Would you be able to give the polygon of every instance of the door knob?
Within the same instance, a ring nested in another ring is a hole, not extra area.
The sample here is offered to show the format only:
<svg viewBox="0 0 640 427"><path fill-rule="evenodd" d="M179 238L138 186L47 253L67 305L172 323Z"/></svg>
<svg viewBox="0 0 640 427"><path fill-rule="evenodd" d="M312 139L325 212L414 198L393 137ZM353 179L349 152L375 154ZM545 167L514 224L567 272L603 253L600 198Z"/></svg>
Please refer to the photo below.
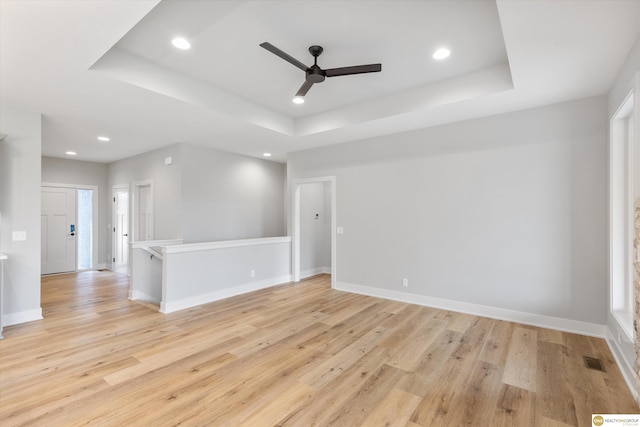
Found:
<svg viewBox="0 0 640 427"><path fill-rule="evenodd" d="M127 237L129 235L127 234L123 234L123 237Z"/></svg>

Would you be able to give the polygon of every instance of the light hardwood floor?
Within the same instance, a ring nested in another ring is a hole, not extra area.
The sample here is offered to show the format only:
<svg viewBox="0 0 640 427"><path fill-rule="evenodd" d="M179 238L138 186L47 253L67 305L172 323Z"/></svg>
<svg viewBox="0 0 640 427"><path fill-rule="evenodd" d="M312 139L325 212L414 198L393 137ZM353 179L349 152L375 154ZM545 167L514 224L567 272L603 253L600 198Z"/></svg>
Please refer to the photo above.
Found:
<svg viewBox="0 0 640 427"><path fill-rule="evenodd" d="M331 290L328 276L318 276L296 285L288 284L165 315L148 306L127 300L128 278L108 272L85 272L77 274L44 277L42 288L44 320L5 328L5 340L0 341L0 425L67 426L83 425L126 426L411 426L591 426L591 413L640 413L604 340ZM601 358L606 374L585 368L582 355Z"/></svg>

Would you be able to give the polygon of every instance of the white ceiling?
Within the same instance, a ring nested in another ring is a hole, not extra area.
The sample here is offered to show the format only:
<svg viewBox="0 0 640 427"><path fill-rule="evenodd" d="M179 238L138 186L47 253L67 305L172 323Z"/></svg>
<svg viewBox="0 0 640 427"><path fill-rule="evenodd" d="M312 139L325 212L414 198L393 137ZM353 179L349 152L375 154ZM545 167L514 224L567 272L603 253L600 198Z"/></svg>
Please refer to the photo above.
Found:
<svg viewBox="0 0 640 427"><path fill-rule="evenodd" d="M262 152L271 152L275 161L285 161L287 152L370 137L606 93L640 32L640 0L468 0L380 1L352 0L216 1L98 0L90 1L0 0L0 96L43 113L43 154L62 158L69 149L77 152L80 160L108 162L178 142L188 142L261 158ZM266 40L310 66L313 62L307 47L317 43L326 49L317 62L325 68L382 62L382 72L330 78L310 89L304 105L294 105L290 101L304 80L304 72L258 46ZM193 48L179 52L169 43L176 34L188 38ZM451 48L451 58L437 62L430 55L440 45ZM97 135L109 135L110 143L97 142Z"/></svg>

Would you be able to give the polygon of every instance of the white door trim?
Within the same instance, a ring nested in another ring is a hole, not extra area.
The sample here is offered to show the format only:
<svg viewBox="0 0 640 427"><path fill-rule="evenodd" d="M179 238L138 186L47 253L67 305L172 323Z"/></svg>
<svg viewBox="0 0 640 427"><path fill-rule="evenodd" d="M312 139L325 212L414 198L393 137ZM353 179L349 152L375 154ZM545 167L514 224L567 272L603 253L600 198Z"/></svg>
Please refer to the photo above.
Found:
<svg viewBox="0 0 640 427"><path fill-rule="evenodd" d="M92 238L93 243L92 246L92 268L96 269L100 267L98 250L99 244L99 236L98 232L100 227L99 220L99 215L98 211L99 207L99 186L82 184L67 184L46 182L42 182L40 187L51 187L70 188L92 190L94 195L92 203L92 219L93 223ZM78 196L76 190L76 222L78 215ZM76 242L76 258L78 257L77 246L77 239ZM77 265L77 258L76 260L76 267Z"/></svg>
<svg viewBox="0 0 640 427"><path fill-rule="evenodd" d="M301 219L300 206L300 186L305 184L316 183L324 183L329 182L331 189L331 221L331 285L334 289L337 279L337 270L336 261L337 257L336 232L336 176L327 176L325 177L320 177L304 179L294 179L292 182L292 195L291 199L292 203L293 220L292 229L292 264L293 282L300 282L300 223Z"/></svg>

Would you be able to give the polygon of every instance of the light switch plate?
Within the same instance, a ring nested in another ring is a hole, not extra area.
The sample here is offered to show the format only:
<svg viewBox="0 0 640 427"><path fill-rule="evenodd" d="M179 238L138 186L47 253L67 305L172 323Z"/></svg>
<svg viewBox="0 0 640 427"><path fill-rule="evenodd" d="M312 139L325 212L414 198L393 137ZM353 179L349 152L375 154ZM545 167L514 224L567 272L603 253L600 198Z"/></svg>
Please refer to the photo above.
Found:
<svg viewBox="0 0 640 427"><path fill-rule="evenodd" d="M14 231L13 234L13 241L25 241L26 239L26 231Z"/></svg>
<svg viewBox="0 0 640 427"><path fill-rule="evenodd" d="M344 232L343 227L337 227L337 234L343 234Z"/></svg>

